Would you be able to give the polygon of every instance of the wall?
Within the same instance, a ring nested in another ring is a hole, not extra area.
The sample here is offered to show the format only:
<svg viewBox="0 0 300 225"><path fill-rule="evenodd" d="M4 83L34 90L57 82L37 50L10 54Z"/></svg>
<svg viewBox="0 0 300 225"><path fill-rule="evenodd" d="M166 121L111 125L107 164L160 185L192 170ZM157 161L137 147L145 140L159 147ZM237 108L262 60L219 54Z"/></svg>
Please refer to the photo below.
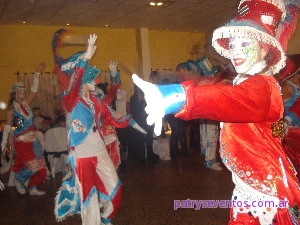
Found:
<svg viewBox="0 0 300 225"><path fill-rule="evenodd" d="M0 86L0 101L8 101L9 96L10 86L17 81L17 77L16 72L32 72L37 64L41 62L45 62L47 66L46 71L52 71L54 66L52 50L51 44L53 33L63 27L43 26L13 25L0 25L0 48L2 51L2 56L0 60L1 81ZM111 60L116 60L121 73L122 84L122 88L128 91L128 95L131 96L133 92L133 85L130 74L135 73L139 74L139 56L136 30L132 29L122 29L71 27L67 27L68 30L72 31L75 36L85 36L91 33L95 33L98 35L97 46L97 51L89 64L95 65L102 70L108 70L107 63ZM203 49L204 43L205 35L200 33L150 31L149 35L150 61L153 69L157 69L161 71L164 69L170 69L174 70L177 64L188 59L195 59L199 56L190 50L196 48ZM61 54L66 57L80 50L85 50L85 46L69 46L61 49ZM5 119L5 114L3 110L0 111L0 120Z"/></svg>

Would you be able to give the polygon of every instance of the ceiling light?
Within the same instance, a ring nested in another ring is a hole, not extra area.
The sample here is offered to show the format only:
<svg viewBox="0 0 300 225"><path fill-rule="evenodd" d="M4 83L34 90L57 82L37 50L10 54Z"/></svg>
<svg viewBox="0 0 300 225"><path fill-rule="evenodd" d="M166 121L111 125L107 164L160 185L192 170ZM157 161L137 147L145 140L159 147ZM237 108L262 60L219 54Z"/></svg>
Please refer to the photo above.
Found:
<svg viewBox="0 0 300 225"><path fill-rule="evenodd" d="M21 23L25 24L27 22L24 21Z"/></svg>
<svg viewBox="0 0 300 225"><path fill-rule="evenodd" d="M152 6L162 6L163 4L163 2L150 2L149 4Z"/></svg>

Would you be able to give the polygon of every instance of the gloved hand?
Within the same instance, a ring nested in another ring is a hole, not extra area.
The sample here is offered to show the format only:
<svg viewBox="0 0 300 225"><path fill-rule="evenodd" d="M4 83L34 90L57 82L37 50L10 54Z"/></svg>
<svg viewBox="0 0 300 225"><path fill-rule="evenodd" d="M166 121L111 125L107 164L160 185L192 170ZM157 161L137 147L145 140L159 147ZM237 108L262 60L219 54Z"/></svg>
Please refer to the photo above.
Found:
<svg viewBox="0 0 300 225"><path fill-rule="evenodd" d="M144 134L147 134L147 132L141 127L136 123L133 125L132 126L133 128L140 132Z"/></svg>
<svg viewBox="0 0 300 225"><path fill-rule="evenodd" d="M36 66L35 71L35 72L39 74L41 72L45 69L46 66L45 63L41 62L43 63L40 63L40 64Z"/></svg>
<svg viewBox="0 0 300 225"><path fill-rule="evenodd" d="M40 73L44 70L46 66L45 63L40 63L40 64L36 66L35 73L32 86L31 85L31 90L32 92L36 92L38 91L39 81L39 77Z"/></svg>
<svg viewBox="0 0 300 225"><path fill-rule="evenodd" d="M184 105L186 101L186 94L184 88L181 84L157 85L144 81L135 74L133 73L132 78L135 84L144 92L145 98L147 105L145 108L146 113L149 114L147 118L147 124L150 125L155 124L154 129L155 135L159 136L161 132L162 123L162 119L164 115L169 114L174 114L180 111Z"/></svg>
<svg viewBox="0 0 300 225"><path fill-rule="evenodd" d="M88 47L86 52L85 52L83 57L88 60L90 60L95 52L95 51L97 47L96 45L95 47L96 38L97 40L97 35L93 34L90 34L90 36L88 40Z"/></svg>
<svg viewBox="0 0 300 225"><path fill-rule="evenodd" d="M1 180L0 181L0 190L4 190L5 188L5 187Z"/></svg>
<svg viewBox="0 0 300 225"><path fill-rule="evenodd" d="M107 64L109 65L110 74L113 78L114 77L117 75L117 67L118 63L114 61L111 61Z"/></svg>
<svg viewBox="0 0 300 225"><path fill-rule="evenodd" d="M159 136L161 132L162 122L162 118L163 118L165 114L164 101L163 97L159 90L157 86L151 83L145 81L141 79L135 74L133 74L132 77L134 83L144 92L145 96L145 100L147 104L145 108L145 110L148 115L147 120L147 124L150 125L155 124L154 129L155 135Z"/></svg>

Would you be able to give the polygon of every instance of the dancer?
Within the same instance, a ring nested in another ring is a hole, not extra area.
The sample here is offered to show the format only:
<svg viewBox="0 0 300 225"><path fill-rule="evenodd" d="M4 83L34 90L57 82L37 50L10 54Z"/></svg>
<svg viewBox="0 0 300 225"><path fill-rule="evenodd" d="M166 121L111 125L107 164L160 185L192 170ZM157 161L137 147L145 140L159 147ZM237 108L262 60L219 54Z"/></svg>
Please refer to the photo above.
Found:
<svg viewBox="0 0 300 225"><path fill-rule="evenodd" d="M297 172L297 177L300 182L300 119L300 92L299 88L300 82L300 68L287 57L287 62L285 68L277 75L282 79L279 84L280 84L282 91L282 96L284 104L284 119L285 135L283 144L285 150L292 162Z"/></svg>
<svg viewBox="0 0 300 225"><path fill-rule="evenodd" d="M96 49L95 42L97 38L96 34L90 35L88 42L88 47L86 52L79 52L66 59L61 58L56 44L61 34L61 30L55 33L53 42L56 65L56 70L62 85L67 83L63 80L69 80L69 85L60 87L64 91L62 97L62 103L66 112L69 143L70 149L66 167L67 168L62 185L59 189L55 201L55 216L59 222L67 217L81 212L82 224L87 225L111 224L111 219L116 215L121 203L121 184L112 161L105 147L100 127L102 121L113 123L114 118L108 108L97 99L91 92L95 91L95 84L96 77L102 72L96 68L89 66L88 62L92 57Z"/></svg>
<svg viewBox="0 0 300 225"><path fill-rule="evenodd" d="M1 101L0 102L0 109L5 109L7 107L6 103L5 103ZM1 180L0 181L0 190L4 190L5 188L5 186ZM2 145L1 147L0 156L3 157L2 152ZM2 142L2 137L3 131L1 131L1 140Z"/></svg>
<svg viewBox="0 0 300 225"><path fill-rule="evenodd" d="M223 170L219 163L216 159L217 159L217 154L219 146L219 131L220 127L219 126L220 122L218 121L206 119L199 119L200 126L199 124L200 136L200 144L201 152L205 157L205 167L212 170L219 171ZM206 57L202 57L196 61L192 60L189 60L185 63L178 64L178 68L181 65L186 65L180 68L188 71L192 71L193 73L198 75L198 80L197 85L201 86L205 85L218 84L223 83L222 75L222 71L216 66L212 66L208 58Z"/></svg>
<svg viewBox="0 0 300 225"><path fill-rule="evenodd" d="M294 168L284 151L281 142L283 132L281 120L283 113L283 106L280 89L273 75L280 71L285 65L284 44L283 39L289 38L289 29L276 29L284 25L286 18L296 11L296 17L288 17L288 25L297 23L300 1L290 1L285 4L280 0L255 0L249 1L241 0L236 18L213 32L212 44L218 53L231 60L238 74L233 81L233 86L221 85L194 86L192 82L184 82L180 84L163 86L151 84L140 79L137 75L133 75L133 80L145 93L147 102L148 124L155 124L155 132L159 134L161 126L161 119L165 114L174 113L178 117L188 120L198 118L202 118L223 121L220 144L220 150L222 161L231 172L235 188L232 196L231 213L229 224L292 225L300 224L299 212L300 200L300 191ZM237 205L233 202L239 201L243 205ZM258 200L262 202L262 206L257 205ZM280 33L275 33L283 31L284 38ZM278 35L279 42L274 36ZM266 202L273 203L267 206Z"/></svg>
<svg viewBox="0 0 300 225"><path fill-rule="evenodd" d="M130 125L135 129L144 134L148 133L142 128L127 114L120 114L119 112L112 109L112 105L117 95L118 88L120 87L121 83L119 71L117 69L117 62L111 61L107 64L109 65L110 79L110 87L108 90L108 83L103 83L97 84L94 92L92 92L101 102L103 106L108 108L115 120L109 121L101 120L100 128L104 139L105 146L111 158L116 169L117 169L120 164L121 160L120 149L120 144L118 138L117 132L115 128L124 128Z"/></svg>
<svg viewBox="0 0 300 225"><path fill-rule="evenodd" d="M26 90L22 82L18 82L13 86L12 95L12 104L8 106L6 116L6 124L4 128L3 138L1 143L2 149L6 146L11 129L11 125L15 127L13 131L13 144L15 151L15 158L12 170L15 174L15 186L18 192L22 195L26 194L25 184L29 179L29 195L42 195L46 193L37 189L37 186L43 183L46 178L46 166L43 157L43 150L38 133L33 124L33 116L30 105L36 94L38 89L39 79L39 74L45 69L45 64L42 63L37 66L30 93L26 98L25 93Z"/></svg>

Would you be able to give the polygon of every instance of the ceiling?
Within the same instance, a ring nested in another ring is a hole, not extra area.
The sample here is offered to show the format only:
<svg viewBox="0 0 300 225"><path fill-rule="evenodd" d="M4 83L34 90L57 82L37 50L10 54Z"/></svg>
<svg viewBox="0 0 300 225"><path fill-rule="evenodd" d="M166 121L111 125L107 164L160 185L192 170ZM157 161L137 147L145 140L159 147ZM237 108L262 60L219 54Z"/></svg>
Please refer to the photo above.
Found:
<svg viewBox="0 0 300 225"><path fill-rule="evenodd" d="M39 25L66 26L67 22L71 26L105 27L116 28L147 28L153 30L162 30L192 32L202 32L210 35L213 30L234 17L240 0L170 0L162 1L165 5L153 7L149 5L150 0L0 0L0 24L22 24L24 20L27 25Z"/></svg>

